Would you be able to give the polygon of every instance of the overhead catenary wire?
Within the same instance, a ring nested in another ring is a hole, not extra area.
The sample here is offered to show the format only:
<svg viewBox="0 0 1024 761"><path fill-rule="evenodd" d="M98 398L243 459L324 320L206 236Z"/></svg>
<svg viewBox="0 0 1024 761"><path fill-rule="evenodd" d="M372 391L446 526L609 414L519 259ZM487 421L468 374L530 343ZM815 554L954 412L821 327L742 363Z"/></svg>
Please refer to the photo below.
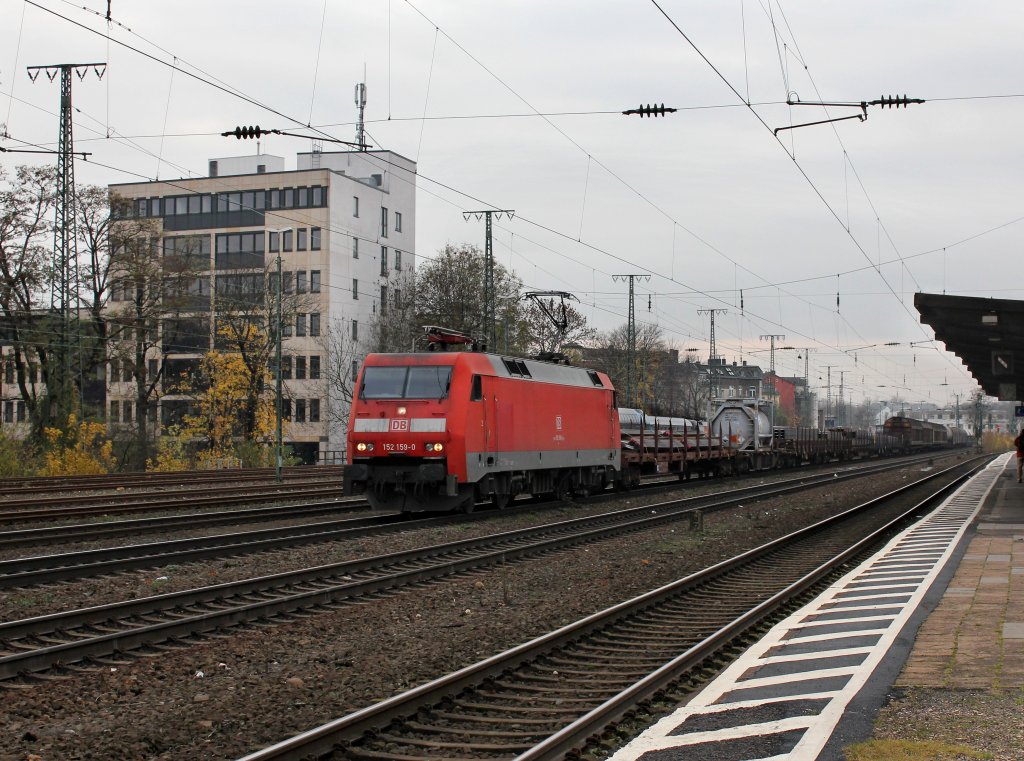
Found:
<svg viewBox="0 0 1024 761"><path fill-rule="evenodd" d="M452 188L453 192L459 192L461 191L457 191ZM613 175L615 174L613 173L612 173ZM447 36L447 35L446 34L446 36ZM422 257L422 254L421 255ZM744 269L745 269L745 268L744 267ZM752 274L753 274L753 273L752 272ZM816 305L815 304L815 306L816 306Z"/></svg>

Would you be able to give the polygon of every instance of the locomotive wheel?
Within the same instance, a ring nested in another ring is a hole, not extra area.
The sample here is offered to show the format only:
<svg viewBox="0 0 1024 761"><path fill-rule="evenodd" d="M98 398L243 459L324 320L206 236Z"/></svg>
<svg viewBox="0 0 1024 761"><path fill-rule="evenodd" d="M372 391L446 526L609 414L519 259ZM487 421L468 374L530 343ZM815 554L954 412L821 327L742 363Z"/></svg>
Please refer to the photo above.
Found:
<svg viewBox="0 0 1024 761"><path fill-rule="evenodd" d="M493 507L498 510L502 510L506 508L511 501L511 494L507 493L498 493L496 492L491 494L491 502Z"/></svg>
<svg viewBox="0 0 1024 761"><path fill-rule="evenodd" d="M558 499L565 502L572 502L573 495L572 480L570 474L564 474L557 481L555 489L555 494Z"/></svg>

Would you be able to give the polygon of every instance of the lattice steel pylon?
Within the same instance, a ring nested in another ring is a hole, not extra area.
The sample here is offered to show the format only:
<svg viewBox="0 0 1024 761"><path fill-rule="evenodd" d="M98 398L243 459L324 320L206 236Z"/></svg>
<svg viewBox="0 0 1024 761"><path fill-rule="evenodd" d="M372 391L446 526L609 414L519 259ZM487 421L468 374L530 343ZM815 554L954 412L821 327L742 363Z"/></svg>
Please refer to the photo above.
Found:
<svg viewBox="0 0 1024 761"><path fill-rule="evenodd" d="M720 389L718 373L712 370L713 360L717 359L717 353L715 327L715 316L718 312L723 314L727 313L727 309L723 308L708 308L704 309L698 309L698 314L710 314L710 332L709 359L708 363L709 385L712 398L719 396Z"/></svg>
<svg viewBox="0 0 1024 761"><path fill-rule="evenodd" d="M494 265L492 235L492 219L495 215L499 220L503 214L508 216L509 221L514 217L514 210L483 210L462 212L464 219L468 221L471 216L475 216L478 221L485 218L485 249L483 294L484 304L483 330L487 339L487 349L493 352L497 349L496 332L496 288L494 280Z"/></svg>
<svg viewBox="0 0 1024 761"><path fill-rule="evenodd" d="M633 407L636 402L634 391L634 377L636 370L636 338L634 288L634 281L638 278L650 281L650 275L623 274L621 275L613 275L613 281L628 280L629 284L626 360L626 407Z"/></svg>
<svg viewBox="0 0 1024 761"><path fill-rule="evenodd" d="M59 317L59 330L52 332L51 356L59 357L59 361L51 363L47 380L47 394L50 400L50 414L63 424L71 410L74 386L72 368L73 322L78 316L78 284L73 143L72 72L82 81L91 69L101 79L106 69L106 63L86 63L37 66L26 67L29 77L34 83L42 71L52 83L60 74L61 99L55 186L55 215L53 261L53 280L51 284L51 314Z"/></svg>

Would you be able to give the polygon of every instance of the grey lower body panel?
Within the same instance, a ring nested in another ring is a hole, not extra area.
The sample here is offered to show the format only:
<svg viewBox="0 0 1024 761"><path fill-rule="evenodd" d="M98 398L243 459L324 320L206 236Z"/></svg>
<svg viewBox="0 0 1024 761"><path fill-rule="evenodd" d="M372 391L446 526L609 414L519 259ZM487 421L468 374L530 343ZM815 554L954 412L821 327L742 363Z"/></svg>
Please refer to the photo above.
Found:
<svg viewBox="0 0 1024 761"><path fill-rule="evenodd" d="M553 470L562 470L578 468L611 468L617 472L620 468L620 449L592 449L594 450L545 451L469 452L466 456L466 468L468 482L476 482L490 474L520 471Z"/></svg>

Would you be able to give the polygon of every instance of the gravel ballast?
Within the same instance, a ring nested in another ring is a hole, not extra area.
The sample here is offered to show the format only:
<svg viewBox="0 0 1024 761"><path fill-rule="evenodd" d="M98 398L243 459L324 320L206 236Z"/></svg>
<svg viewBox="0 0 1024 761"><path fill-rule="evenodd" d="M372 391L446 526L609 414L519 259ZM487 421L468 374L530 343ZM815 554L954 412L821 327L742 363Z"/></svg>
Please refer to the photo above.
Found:
<svg viewBox="0 0 1024 761"><path fill-rule="evenodd" d="M921 477L920 465L707 515L701 535L689 532L686 521L501 567L277 625L250 627L144 658L134 657L26 689L6 689L0 695L6 730L0 738L0 759L55 761L62 759L232 759L471 663L648 590ZM202 585L448 541L582 515L581 509L571 508L506 516L494 520L309 547L6 593L0 601L0 614L10 619ZM584 509L603 511L625 506L621 503ZM955 462L936 459L935 468Z"/></svg>

